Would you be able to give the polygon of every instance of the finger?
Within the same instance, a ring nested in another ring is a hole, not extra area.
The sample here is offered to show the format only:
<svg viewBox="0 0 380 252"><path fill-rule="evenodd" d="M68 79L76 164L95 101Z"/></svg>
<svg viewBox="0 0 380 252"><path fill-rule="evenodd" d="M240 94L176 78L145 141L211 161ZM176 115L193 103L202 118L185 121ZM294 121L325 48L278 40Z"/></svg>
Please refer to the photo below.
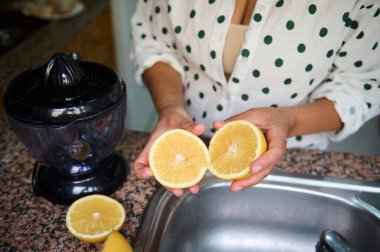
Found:
<svg viewBox="0 0 380 252"><path fill-rule="evenodd" d="M246 112L245 114L244 112L232 116L222 121L214 121L213 124L214 129L218 130L220 128L225 124L232 121L239 120L250 120L250 118L247 118Z"/></svg>
<svg viewBox="0 0 380 252"><path fill-rule="evenodd" d="M151 170L145 163L139 162L137 162L137 161L133 163L133 168L135 175L138 179L146 179L152 176L153 176L153 174Z"/></svg>
<svg viewBox="0 0 380 252"><path fill-rule="evenodd" d="M194 194L197 194L199 192L200 188L198 185L194 185L194 186L189 187L189 191Z"/></svg>
<svg viewBox="0 0 380 252"><path fill-rule="evenodd" d="M260 182L271 173L271 169L265 169L246 179L234 181L231 185L230 187L231 191L235 192L252 187Z"/></svg>
<svg viewBox="0 0 380 252"><path fill-rule="evenodd" d="M148 160L149 152L154 141L162 132L162 130L157 130L150 136L148 141L143 149L135 161L132 167L134 171L137 178L142 179L146 179L154 175L149 167Z"/></svg>
<svg viewBox="0 0 380 252"><path fill-rule="evenodd" d="M281 160L286 149L286 138L282 136L283 135L279 132L275 131L271 131L268 135L267 137L268 143L268 150L261 156L251 164L250 169L252 174L255 174L262 170L270 168L271 169L273 169L280 160Z"/></svg>
<svg viewBox="0 0 380 252"><path fill-rule="evenodd" d="M152 176L153 175L152 172L149 167L148 162L148 156L151 144L149 142L151 141L148 141L147 145L146 145L133 164L133 167L132 165L135 174L137 178L142 179L146 179Z"/></svg>
<svg viewBox="0 0 380 252"><path fill-rule="evenodd" d="M230 117L229 117L222 121L223 124L222 125L228 122L239 120L246 120L250 121L251 118L250 117L246 112L241 112L243 113L236 114Z"/></svg>
<svg viewBox="0 0 380 252"><path fill-rule="evenodd" d="M133 170L135 174L138 179L146 179L152 176L153 175L152 172L149 167L148 162L148 156L150 148L150 146L151 145L147 144L137 158L133 164Z"/></svg>
<svg viewBox="0 0 380 252"><path fill-rule="evenodd" d="M217 130L222 127L225 123L224 121L214 121L213 124L213 128Z"/></svg>
<svg viewBox="0 0 380 252"><path fill-rule="evenodd" d="M165 187L165 188L176 196L179 197L183 195L183 189L178 189Z"/></svg>
<svg viewBox="0 0 380 252"><path fill-rule="evenodd" d="M262 170L270 168L275 167L278 162L282 159L283 152L282 148L279 148L275 147L277 148L272 148L267 151L255 161L251 164L250 169L250 170L252 174L256 174Z"/></svg>
<svg viewBox="0 0 380 252"><path fill-rule="evenodd" d="M269 175L271 171L275 168L276 164L281 160L284 153L286 149L286 138L282 137L281 132L273 131L269 134L268 141L269 141L268 145L269 147L267 151L255 161L251 164L250 169L251 173L254 175L249 178L244 180L235 181L231 185L231 191L238 191L255 185L261 181L267 176Z"/></svg>
<svg viewBox="0 0 380 252"><path fill-rule="evenodd" d="M200 191L200 187L197 183L196 185L194 185L190 187L189 188L190 192L194 194L196 194ZM206 176L206 174L205 174L202 179L203 180Z"/></svg>
<svg viewBox="0 0 380 252"><path fill-rule="evenodd" d="M194 134L198 136L204 133L205 129L205 125L203 124L196 124L190 129L190 133L191 132Z"/></svg>

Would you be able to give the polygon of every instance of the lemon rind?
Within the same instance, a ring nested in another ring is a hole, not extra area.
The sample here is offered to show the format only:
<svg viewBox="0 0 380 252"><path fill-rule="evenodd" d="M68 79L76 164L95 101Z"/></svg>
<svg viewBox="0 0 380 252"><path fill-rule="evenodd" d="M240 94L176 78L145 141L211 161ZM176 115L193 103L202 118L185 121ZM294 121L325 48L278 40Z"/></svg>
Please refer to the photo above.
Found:
<svg viewBox="0 0 380 252"><path fill-rule="evenodd" d="M216 170L211 167L213 166L210 166L209 171L215 176L221 179L230 180L232 180L239 179L248 175L249 173L250 175L250 168L248 167L242 170L241 172L237 173L231 173L227 175L220 173Z"/></svg>

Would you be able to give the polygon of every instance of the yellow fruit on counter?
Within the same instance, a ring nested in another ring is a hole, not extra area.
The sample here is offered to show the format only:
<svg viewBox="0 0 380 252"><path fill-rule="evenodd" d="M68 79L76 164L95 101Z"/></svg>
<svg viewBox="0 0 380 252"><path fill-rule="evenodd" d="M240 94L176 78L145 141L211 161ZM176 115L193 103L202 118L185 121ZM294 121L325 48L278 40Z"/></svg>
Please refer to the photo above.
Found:
<svg viewBox="0 0 380 252"><path fill-rule="evenodd" d="M267 145L265 137L259 128L252 123L244 120L237 120L225 124L219 129L216 132L212 138L209 145L209 149L211 160L211 165L208 170L217 177L223 179L230 180L243 179L251 176L250 169L250 165L267 150Z"/></svg>
<svg viewBox="0 0 380 252"><path fill-rule="evenodd" d="M104 241L107 237L114 230L118 231L122 226L125 220L125 211L122 205L117 201L108 196L95 194L83 197L77 200L71 204L66 215L66 225L70 233L77 238L82 241L90 243L99 243Z"/></svg>
<svg viewBox="0 0 380 252"><path fill-rule="evenodd" d="M151 147L149 154L149 165L157 181L164 186L171 188L186 188L196 184L205 176L210 162L210 158L207 147L201 139L195 135L185 130L179 129L174 129L165 132L156 139Z"/></svg>
<svg viewBox="0 0 380 252"><path fill-rule="evenodd" d="M103 245L101 252L133 252L133 248L132 247L126 238L120 233L116 231L112 231L110 235L107 238Z"/></svg>

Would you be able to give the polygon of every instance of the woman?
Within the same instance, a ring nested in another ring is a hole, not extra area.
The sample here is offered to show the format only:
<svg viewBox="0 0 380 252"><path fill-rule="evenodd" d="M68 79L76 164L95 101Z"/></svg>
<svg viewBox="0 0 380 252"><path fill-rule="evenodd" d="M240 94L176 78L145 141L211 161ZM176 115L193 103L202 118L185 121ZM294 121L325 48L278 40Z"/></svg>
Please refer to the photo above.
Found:
<svg viewBox="0 0 380 252"><path fill-rule="evenodd" d="M145 148L132 166L138 179L152 176L147 159L150 146L156 137L168 129L182 128L199 135L209 136L226 122L238 119L250 120L263 130L268 143L268 151L250 166L253 176L245 180L235 181L230 185L233 192L256 185L269 174L283 155L287 147L326 148L329 140L340 141L355 132L367 121L378 114L380 109L380 49L378 45L380 38L380 2L372 0L322 1L293 1L211 0L205 1L145 0L139 2L132 20L134 46L131 55L136 67L136 79L148 88L159 115L158 121ZM199 190L198 185L189 188L194 194ZM179 197L183 190L170 190Z"/></svg>

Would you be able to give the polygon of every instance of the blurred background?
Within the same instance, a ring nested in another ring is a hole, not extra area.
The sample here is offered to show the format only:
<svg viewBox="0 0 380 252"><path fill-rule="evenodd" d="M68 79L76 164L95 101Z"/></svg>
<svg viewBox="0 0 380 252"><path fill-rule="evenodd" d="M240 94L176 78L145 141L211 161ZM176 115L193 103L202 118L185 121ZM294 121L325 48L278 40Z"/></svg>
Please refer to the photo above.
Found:
<svg viewBox="0 0 380 252"><path fill-rule="evenodd" d="M127 111L126 128L138 131L151 131L157 118L157 116L147 90L137 85L134 79L133 68L129 59L130 39L130 19L135 7L137 0L0 0L0 97L2 97L9 82L18 74L29 68L43 64L56 52L62 52L69 53L73 51L77 51L83 60L94 61L105 65L113 69L123 78L127 85ZM339 143L333 143L329 146L329 150L336 151L350 152L361 154L380 155L380 115L370 121L351 137ZM0 117L4 119L5 115L1 101L0 108Z"/></svg>

